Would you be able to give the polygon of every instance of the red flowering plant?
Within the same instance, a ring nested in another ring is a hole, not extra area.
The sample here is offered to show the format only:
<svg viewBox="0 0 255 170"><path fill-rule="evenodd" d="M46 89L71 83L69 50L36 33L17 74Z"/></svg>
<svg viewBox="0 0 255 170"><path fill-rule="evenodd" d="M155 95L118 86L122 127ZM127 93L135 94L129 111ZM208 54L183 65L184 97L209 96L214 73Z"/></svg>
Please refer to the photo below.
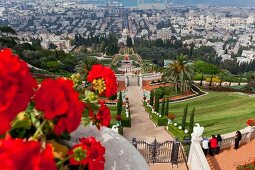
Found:
<svg viewBox="0 0 255 170"><path fill-rule="evenodd" d="M122 118L120 114L119 116L118 113L115 117L116 122L117 121L121 121Z"/></svg>
<svg viewBox="0 0 255 170"><path fill-rule="evenodd" d="M174 113L169 113L168 115L168 119L173 120L176 118L176 115L172 114Z"/></svg>
<svg viewBox="0 0 255 170"><path fill-rule="evenodd" d="M79 144L74 145L70 150L65 152L62 156L58 156L58 150L56 142L54 138L62 138L68 135L77 129L77 127L83 123L84 111L88 110L87 116L98 129L102 126L109 126L111 119L110 110L104 102L99 102L98 95L108 97L115 95L117 89L116 78L113 71L108 67L100 65L94 65L88 75L88 82L92 83L93 92L86 90L80 90L81 94L74 89L80 81L73 81L67 78L45 79L39 86L30 72L26 62L19 59L18 55L14 55L10 49L3 49L0 53L0 118L1 122L0 127L0 152L1 164L0 169L22 169L53 170L59 168L65 168L62 166L69 166L68 162L72 165L77 165L86 167L93 170L104 170L105 157L104 159L105 149L95 138L91 137L81 139ZM69 149L61 145L62 148ZM54 140L50 143L49 139ZM95 110L94 104L97 106Z"/></svg>
<svg viewBox="0 0 255 170"><path fill-rule="evenodd" d="M250 126L254 126L255 124L255 120L253 119L248 119L246 122L247 125Z"/></svg>

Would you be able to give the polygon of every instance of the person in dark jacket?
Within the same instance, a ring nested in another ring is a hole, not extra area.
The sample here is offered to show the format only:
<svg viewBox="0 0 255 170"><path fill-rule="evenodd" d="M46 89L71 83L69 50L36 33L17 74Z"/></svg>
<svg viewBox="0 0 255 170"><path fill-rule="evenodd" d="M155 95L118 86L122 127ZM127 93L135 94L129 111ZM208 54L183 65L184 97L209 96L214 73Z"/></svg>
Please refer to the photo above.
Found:
<svg viewBox="0 0 255 170"><path fill-rule="evenodd" d="M222 143L222 138L220 134L217 134L217 138L218 146L216 150L216 154L219 154L221 145Z"/></svg>
<svg viewBox="0 0 255 170"><path fill-rule="evenodd" d="M236 149L237 150L239 146L240 140L241 142L242 135L240 131L237 131L235 137L235 144L234 149Z"/></svg>

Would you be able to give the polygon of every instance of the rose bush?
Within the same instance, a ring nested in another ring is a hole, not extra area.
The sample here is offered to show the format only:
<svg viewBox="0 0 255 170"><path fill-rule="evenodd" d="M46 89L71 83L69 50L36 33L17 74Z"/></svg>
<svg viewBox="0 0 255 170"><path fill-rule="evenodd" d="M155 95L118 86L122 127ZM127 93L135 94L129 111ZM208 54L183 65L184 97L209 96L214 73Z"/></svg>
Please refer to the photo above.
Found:
<svg viewBox="0 0 255 170"><path fill-rule="evenodd" d="M67 168L70 164L77 167L78 170L80 166L93 170L104 170L105 155L105 148L93 137L84 138L80 139L80 143L75 145L62 157L55 157L52 155L57 155L57 148L53 149L52 139L55 143L54 138L63 139L68 139L69 134L75 130L82 124L82 116L86 116L86 109L88 112L87 116L98 129L102 126L109 126L111 119L110 110L104 102L97 101L98 98L97 94L108 97L116 95L117 87L116 78L113 71L108 67L101 65L94 65L88 75L88 82L92 83L92 88L96 93L88 91L90 89L77 89L79 92L74 89L79 86L74 85L73 81L66 78L46 79L38 86L36 81L32 76L26 63L18 58L18 56L14 55L10 49L4 49L0 51L0 118L1 122L0 127L0 152L1 164L0 169L8 169L13 170L20 169L53 170L59 168ZM76 76L77 79L82 76ZM74 82L82 82L78 80Z"/></svg>

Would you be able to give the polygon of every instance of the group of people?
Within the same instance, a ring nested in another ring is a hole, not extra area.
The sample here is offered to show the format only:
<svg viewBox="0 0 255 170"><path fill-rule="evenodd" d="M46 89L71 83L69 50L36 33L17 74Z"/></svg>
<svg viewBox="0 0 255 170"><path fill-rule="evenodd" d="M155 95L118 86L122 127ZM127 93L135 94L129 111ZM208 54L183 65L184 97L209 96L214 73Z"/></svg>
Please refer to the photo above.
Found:
<svg viewBox="0 0 255 170"><path fill-rule="evenodd" d="M203 138L202 143L202 148L205 155L206 157L209 151L209 155L214 156L214 155L219 153L222 141L222 138L220 134L218 134L217 137L214 135L213 134L210 140L209 140L205 137Z"/></svg>
<svg viewBox="0 0 255 170"><path fill-rule="evenodd" d="M215 154L219 154L222 142L222 138L220 134L218 134L217 137L214 135L213 134L210 140L209 140L205 137L203 138L202 143L202 148L205 155L206 157L209 151L209 155L214 156ZM235 137L235 142L234 149L238 149L239 148L239 144L241 140L242 136L241 132L239 131L237 131Z"/></svg>

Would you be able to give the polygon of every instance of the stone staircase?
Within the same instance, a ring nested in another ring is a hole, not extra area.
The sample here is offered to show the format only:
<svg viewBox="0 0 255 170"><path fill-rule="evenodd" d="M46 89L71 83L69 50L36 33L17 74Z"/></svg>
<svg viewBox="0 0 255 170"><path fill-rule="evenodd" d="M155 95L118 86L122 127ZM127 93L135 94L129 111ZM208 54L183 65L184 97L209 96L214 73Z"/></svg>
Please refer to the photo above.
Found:
<svg viewBox="0 0 255 170"><path fill-rule="evenodd" d="M211 170L216 170L213 165L212 160L211 162L211 158L212 157L208 156L206 158Z"/></svg>

